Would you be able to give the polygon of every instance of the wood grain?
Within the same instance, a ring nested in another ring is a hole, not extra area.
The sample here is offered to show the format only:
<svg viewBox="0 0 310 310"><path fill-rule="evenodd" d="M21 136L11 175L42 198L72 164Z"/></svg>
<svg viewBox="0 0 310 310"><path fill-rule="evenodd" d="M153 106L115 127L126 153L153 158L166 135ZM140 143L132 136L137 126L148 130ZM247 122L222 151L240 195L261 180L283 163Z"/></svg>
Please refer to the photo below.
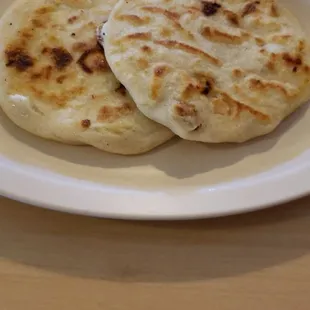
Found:
<svg viewBox="0 0 310 310"><path fill-rule="evenodd" d="M309 309L310 299L310 197L279 207L250 214L219 219L173 223L112 221L64 214L37 208L0 198L0 310L48 310L63 309L90 310L95 309L114 310L193 309L248 310Z"/></svg>

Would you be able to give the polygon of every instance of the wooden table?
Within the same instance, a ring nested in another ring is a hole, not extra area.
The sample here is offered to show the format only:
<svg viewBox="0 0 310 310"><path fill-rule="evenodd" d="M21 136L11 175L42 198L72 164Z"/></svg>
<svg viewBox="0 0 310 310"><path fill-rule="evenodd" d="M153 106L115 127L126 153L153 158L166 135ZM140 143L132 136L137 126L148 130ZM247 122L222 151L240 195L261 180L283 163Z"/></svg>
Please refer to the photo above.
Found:
<svg viewBox="0 0 310 310"><path fill-rule="evenodd" d="M151 310L155 309L202 310L287 310L310 310L310 197L290 204L256 213L226 218L192 222L170 223L146 223L113 221L63 214L37 208L0 198L0 310L85 310L101 309L106 310Z"/></svg>

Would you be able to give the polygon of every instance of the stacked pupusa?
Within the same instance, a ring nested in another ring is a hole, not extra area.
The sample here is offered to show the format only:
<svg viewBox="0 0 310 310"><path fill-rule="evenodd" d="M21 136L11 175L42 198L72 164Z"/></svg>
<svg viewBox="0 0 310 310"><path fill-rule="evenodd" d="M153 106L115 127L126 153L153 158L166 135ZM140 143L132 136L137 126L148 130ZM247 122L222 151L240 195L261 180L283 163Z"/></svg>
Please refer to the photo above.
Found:
<svg viewBox="0 0 310 310"><path fill-rule="evenodd" d="M274 0L247 1L237 0L208 1L192 0L119 0L103 30L105 54L114 74L128 90L142 113L151 119L169 128L176 134L185 139L212 143L227 142L242 142L270 132L278 126L280 122L308 100L310 96L310 56L308 42L297 20Z"/></svg>
<svg viewBox="0 0 310 310"><path fill-rule="evenodd" d="M10 7L1 20L0 49L0 105L9 118L20 127L38 136L70 144L88 144L109 152L123 154L139 154L150 150L174 137L171 131L145 117L138 109L125 88L115 77L109 67L102 48L97 44L96 28L108 17L117 0L19 0Z"/></svg>
<svg viewBox="0 0 310 310"><path fill-rule="evenodd" d="M248 1L240 0L204 1L196 0L89 0L17 0L1 19L0 76L0 105L9 118L20 127L36 135L69 144L91 145L108 152L128 155L144 153L166 142L176 134L184 139L211 143L230 142L242 142L271 132L289 115L310 98L310 52L308 43L298 21L286 10L273 0Z"/></svg>

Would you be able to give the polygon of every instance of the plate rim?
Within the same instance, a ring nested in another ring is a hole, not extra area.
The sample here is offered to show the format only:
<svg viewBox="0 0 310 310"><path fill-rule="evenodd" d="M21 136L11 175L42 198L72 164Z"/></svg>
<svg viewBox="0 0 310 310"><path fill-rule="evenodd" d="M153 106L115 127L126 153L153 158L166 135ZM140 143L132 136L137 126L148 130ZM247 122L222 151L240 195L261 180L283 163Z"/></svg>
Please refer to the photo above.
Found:
<svg viewBox="0 0 310 310"><path fill-rule="evenodd" d="M32 172L34 168L5 158L0 156L0 195L25 203L47 209L69 213L112 219L135 220L188 220L219 217L250 212L266 208L306 196L310 193L310 162L306 156L297 167L293 160L287 168L277 167L277 172L270 171L239 180L197 190L188 191L184 194L167 192L160 190L154 191L142 190L120 189L64 176L44 170L45 174L38 168L36 172Z"/></svg>

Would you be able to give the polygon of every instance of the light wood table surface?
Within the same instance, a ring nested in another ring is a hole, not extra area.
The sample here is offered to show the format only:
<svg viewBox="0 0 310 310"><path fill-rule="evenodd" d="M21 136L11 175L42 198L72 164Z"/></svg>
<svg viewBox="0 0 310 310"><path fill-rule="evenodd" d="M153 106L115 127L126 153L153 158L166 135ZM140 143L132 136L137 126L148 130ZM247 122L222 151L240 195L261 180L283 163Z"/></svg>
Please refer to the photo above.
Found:
<svg viewBox="0 0 310 310"><path fill-rule="evenodd" d="M112 310L175 310L289 310L310 310L310 197L286 205L255 213L227 218L190 222L170 223L151 223L112 221L58 213L37 208L0 198L0 310L91 310L95 309Z"/></svg>

